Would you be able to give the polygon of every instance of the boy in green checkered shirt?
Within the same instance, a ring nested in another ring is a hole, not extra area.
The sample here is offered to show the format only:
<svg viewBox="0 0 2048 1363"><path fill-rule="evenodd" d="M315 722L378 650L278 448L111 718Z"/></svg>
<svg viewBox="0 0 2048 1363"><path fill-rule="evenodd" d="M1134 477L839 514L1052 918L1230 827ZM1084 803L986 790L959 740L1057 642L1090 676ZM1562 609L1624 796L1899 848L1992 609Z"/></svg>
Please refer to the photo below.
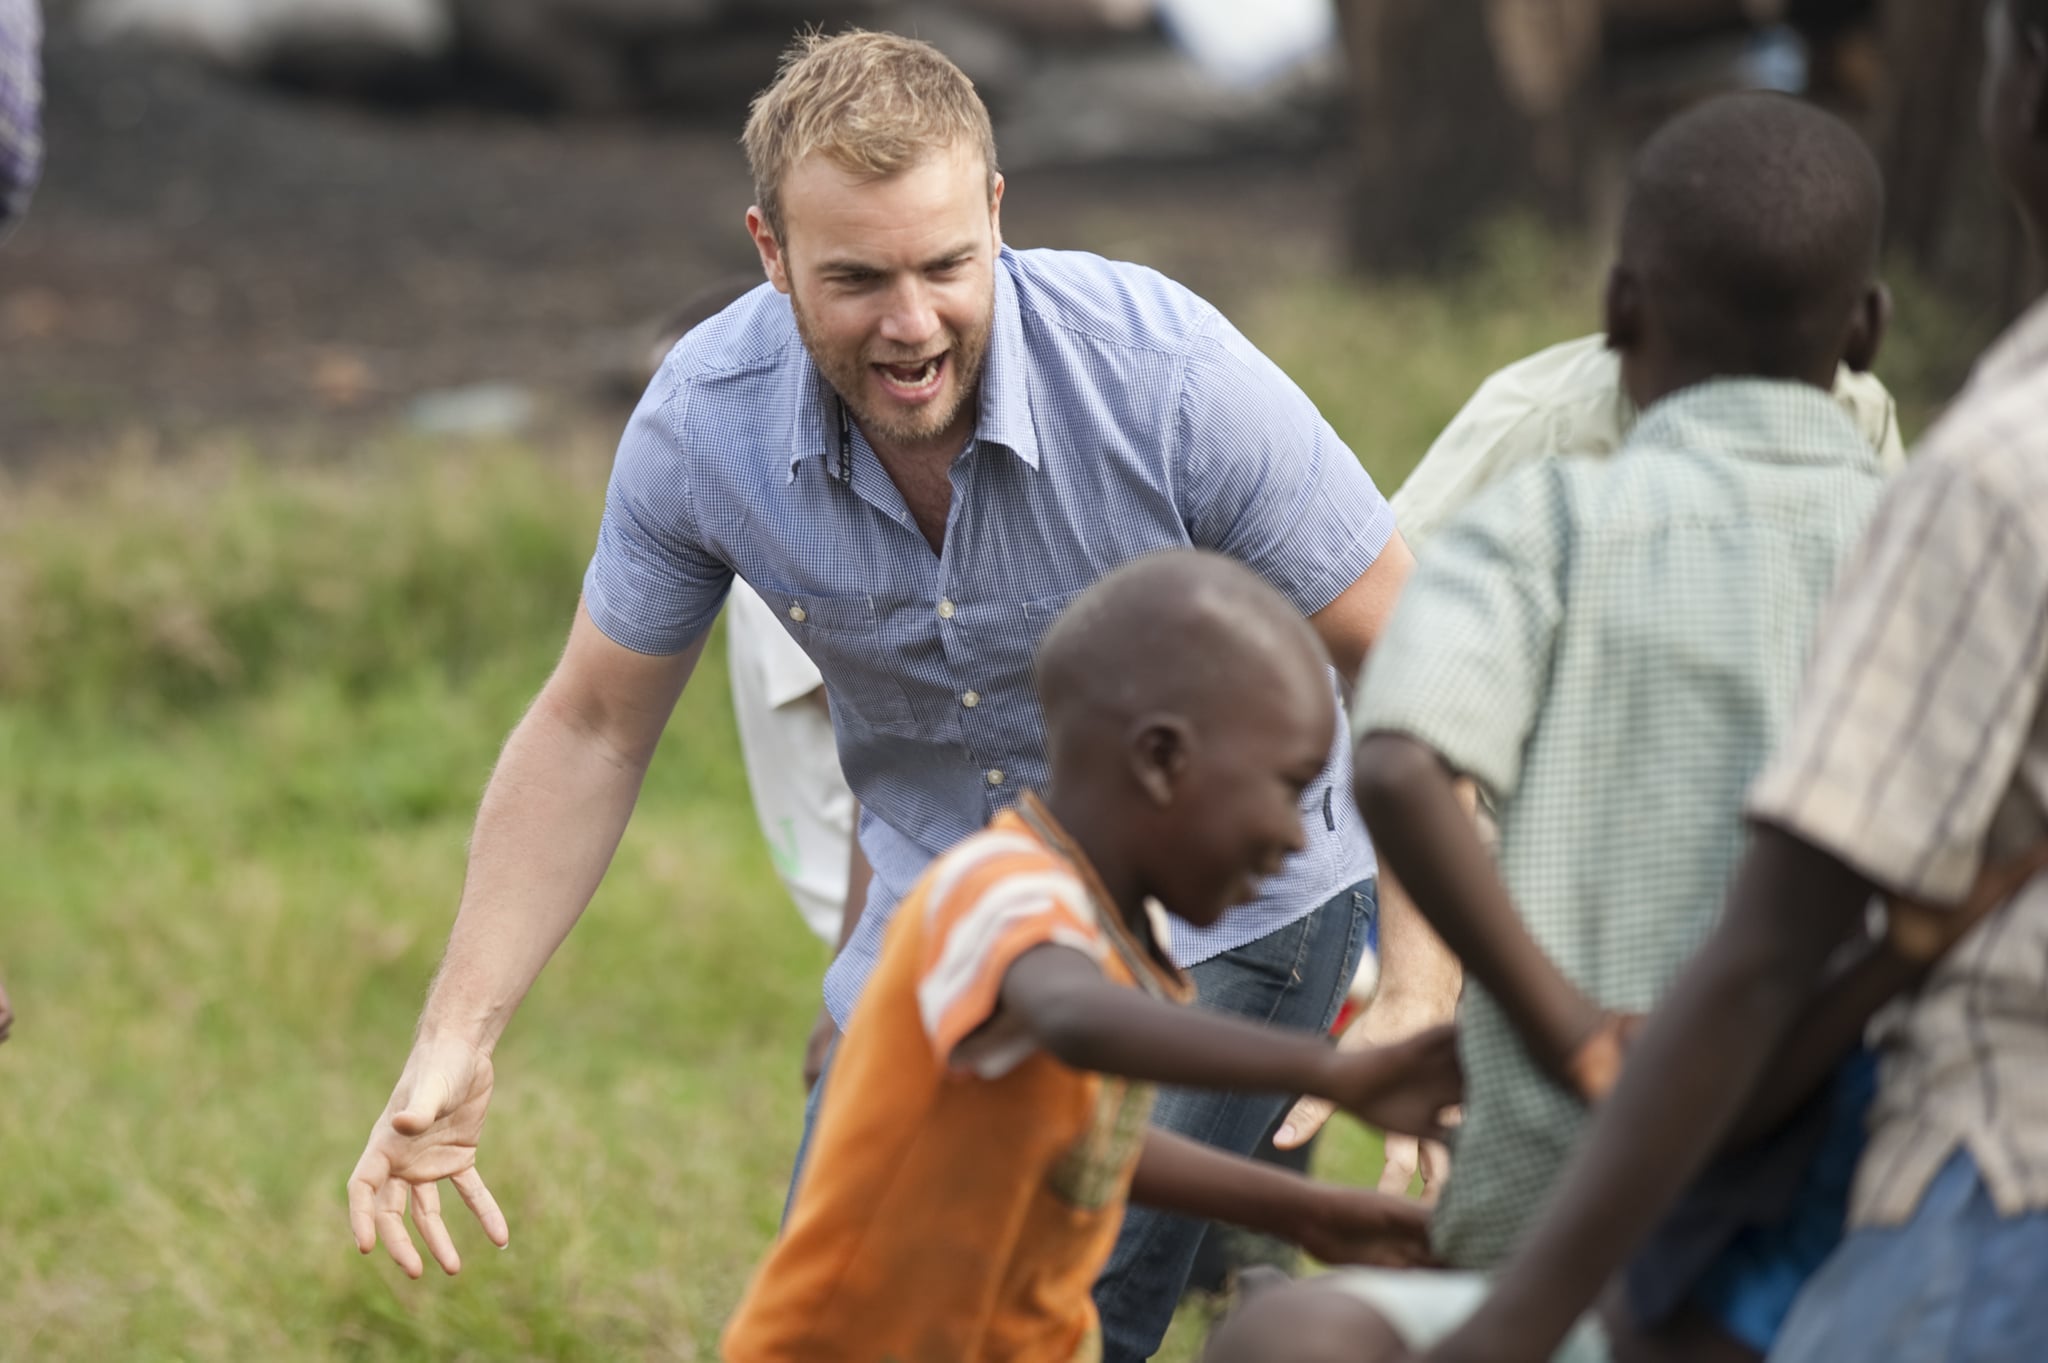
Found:
<svg viewBox="0 0 2048 1363"><path fill-rule="evenodd" d="M1741 798L1787 721L1823 604L1883 490L1875 452L1828 394L1840 364L1867 370L1880 343L1888 305L1876 278L1883 194L1878 168L1855 134L1834 118L1781 96L1744 95L1713 101L1676 120L1648 144L1636 169L1607 302L1607 333L1641 422L1611 460L1549 459L1493 486L1438 534L1374 653L1356 705L1358 797L1382 857L1467 968L1460 1018L1466 1113L1432 1232L1438 1255L1460 1270L1496 1266L1534 1220L1585 1124L1587 1107L1618 1071L1626 1018L1648 1011L1710 929L1744 840ZM1476 1304L1484 1285L1470 1278L1354 1282L1402 1347L1421 1350ZM1486 854L1454 791L1459 777L1475 781L1499 816L1498 863ZM1605 1357L1607 1331L1589 1321L1558 1358Z"/></svg>

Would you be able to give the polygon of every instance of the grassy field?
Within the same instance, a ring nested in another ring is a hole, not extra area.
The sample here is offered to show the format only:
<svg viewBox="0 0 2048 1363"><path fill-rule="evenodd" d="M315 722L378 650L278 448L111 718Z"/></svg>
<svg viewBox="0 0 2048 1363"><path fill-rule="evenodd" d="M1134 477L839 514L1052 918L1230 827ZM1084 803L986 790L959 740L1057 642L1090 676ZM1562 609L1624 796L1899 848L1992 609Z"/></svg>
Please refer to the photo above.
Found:
<svg viewBox="0 0 2048 1363"><path fill-rule="evenodd" d="M482 1163L513 1225L503 1254L461 1221L462 1278L409 1283L382 1259L359 1261L344 1225L342 1182L393 1079L453 911L471 810L499 743L547 672L572 605L600 503L609 432L570 450L430 447L393 438L315 461L219 443L165 466L110 457L0 494L0 966L20 1019L0 1054L0 1357L9 1360L312 1360L712 1358L717 1328L773 1230L800 1116L797 1062L825 958L781 895L751 821L716 647L679 709L610 879L506 1037ZM1240 319L1301 380L1389 487L1488 368L1589 327L1593 274L1571 253L1511 234L1484 273L1450 290L1358 290L1308 282L1265 298ZM1925 328L1903 351L1920 413L1948 346ZM1373 1142L1348 1127L1324 1151L1325 1174L1370 1178ZM1187 1358L1200 1326L1185 1319L1166 1356Z"/></svg>

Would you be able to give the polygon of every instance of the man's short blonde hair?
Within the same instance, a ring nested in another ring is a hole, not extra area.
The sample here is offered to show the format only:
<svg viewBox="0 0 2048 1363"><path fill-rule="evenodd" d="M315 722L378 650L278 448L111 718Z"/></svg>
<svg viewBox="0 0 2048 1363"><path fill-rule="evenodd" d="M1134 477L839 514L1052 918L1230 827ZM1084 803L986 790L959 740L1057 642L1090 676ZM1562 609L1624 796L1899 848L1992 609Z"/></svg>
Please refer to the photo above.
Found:
<svg viewBox="0 0 2048 1363"><path fill-rule="evenodd" d="M743 140L755 183L755 200L772 235L783 238L780 189L790 170L813 152L821 152L850 173L881 178L907 170L935 153L964 142L985 158L991 202L998 170L989 113L966 75L931 44L895 35L854 30L828 38L817 31L802 35L785 53L776 80L754 99Z"/></svg>

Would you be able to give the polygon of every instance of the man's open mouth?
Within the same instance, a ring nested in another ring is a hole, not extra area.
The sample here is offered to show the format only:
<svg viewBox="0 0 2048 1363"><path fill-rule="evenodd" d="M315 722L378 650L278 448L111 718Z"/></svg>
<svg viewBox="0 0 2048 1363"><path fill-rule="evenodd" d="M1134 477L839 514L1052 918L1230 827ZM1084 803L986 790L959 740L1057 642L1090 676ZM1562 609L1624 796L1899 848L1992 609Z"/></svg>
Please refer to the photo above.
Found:
<svg viewBox="0 0 2048 1363"><path fill-rule="evenodd" d="M913 364L876 364L872 366L883 386L892 396L904 401L915 401L931 396L943 381L946 367L947 353L943 353Z"/></svg>

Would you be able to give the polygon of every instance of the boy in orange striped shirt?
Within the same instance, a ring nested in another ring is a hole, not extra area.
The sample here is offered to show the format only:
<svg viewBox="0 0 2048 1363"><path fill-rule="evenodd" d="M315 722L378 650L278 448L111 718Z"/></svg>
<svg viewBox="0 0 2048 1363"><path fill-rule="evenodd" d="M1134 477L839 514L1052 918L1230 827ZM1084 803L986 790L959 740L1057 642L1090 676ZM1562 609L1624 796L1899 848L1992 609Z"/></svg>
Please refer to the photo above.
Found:
<svg viewBox="0 0 2048 1363"><path fill-rule="evenodd" d="M1082 594L1046 635L1036 661L1052 771L1044 800L1029 795L930 867L895 916L880 963L840 1045L790 1219L729 1325L722 1345L728 1363L1066 1363L1100 1357L1090 1289L1113 1244L1127 1197L1184 1214L1227 1220L1289 1238L1328 1262L1406 1264L1425 1258L1424 1209L1404 1199L1322 1185L1147 1128L1154 1084L1321 1094L1380 1126L1433 1138L1461 1086L1449 1028L1385 1050L1338 1053L1320 1039L1181 1006L1193 990L1167 958L1153 918L1161 904L1199 926L1246 899L1303 840L1297 802L1322 769L1336 717L1325 655L1312 629L1257 575L1222 556L1174 550L1125 565Z"/></svg>

